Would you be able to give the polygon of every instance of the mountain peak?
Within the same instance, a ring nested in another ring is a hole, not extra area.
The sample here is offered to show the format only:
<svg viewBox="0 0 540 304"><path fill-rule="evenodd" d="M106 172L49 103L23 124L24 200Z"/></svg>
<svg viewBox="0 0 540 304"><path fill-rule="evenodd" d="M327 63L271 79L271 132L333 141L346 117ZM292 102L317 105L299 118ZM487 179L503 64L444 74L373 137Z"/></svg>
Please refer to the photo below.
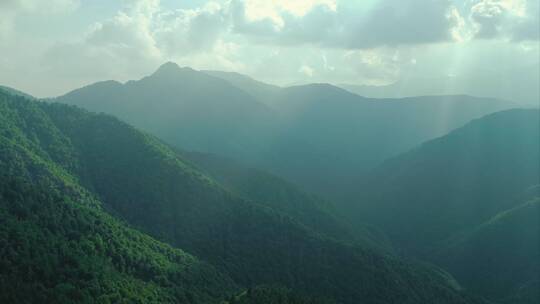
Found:
<svg viewBox="0 0 540 304"><path fill-rule="evenodd" d="M169 61L161 65L156 71L153 75L165 75L169 76L174 75L180 73L184 71L193 71L193 69L186 67L182 68L177 64L173 62Z"/></svg>

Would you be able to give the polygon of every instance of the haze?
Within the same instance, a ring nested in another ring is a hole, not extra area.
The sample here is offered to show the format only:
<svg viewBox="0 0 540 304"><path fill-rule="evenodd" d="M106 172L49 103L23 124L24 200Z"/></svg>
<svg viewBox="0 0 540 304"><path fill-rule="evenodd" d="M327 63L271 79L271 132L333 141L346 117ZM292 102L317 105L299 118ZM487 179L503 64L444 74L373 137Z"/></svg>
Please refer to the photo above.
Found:
<svg viewBox="0 0 540 304"><path fill-rule="evenodd" d="M500 98L522 103L536 103L539 95L539 5L537 0L483 0L461 1L384 0L376 1L312 0L285 1L245 0L215 1L195 0L179 1L139 0L135 1L39 0L1 0L0 5L0 83L23 90L38 97L56 96L96 81L111 79L124 81L148 75L164 62L171 61L197 69L235 71L269 83L286 85L316 82L332 83L369 97L396 97L426 95L459 94Z"/></svg>
<svg viewBox="0 0 540 304"><path fill-rule="evenodd" d="M0 303L107 303L276 304L540 304L540 129L539 0L155 0L0 0Z"/></svg>

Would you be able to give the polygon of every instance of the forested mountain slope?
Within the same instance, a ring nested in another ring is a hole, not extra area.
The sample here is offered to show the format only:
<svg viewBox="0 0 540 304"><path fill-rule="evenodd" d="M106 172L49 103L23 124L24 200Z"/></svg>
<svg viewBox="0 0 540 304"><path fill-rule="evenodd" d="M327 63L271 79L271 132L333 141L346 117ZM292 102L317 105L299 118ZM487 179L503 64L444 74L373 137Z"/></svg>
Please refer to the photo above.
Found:
<svg viewBox="0 0 540 304"><path fill-rule="evenodd" d="M396 247L404 250L406 255L429 260L444 267L468 288L493 300L506 303L537 303L540 299L538 284L540 245L540 217L538 201L538 184L540 180L540 115L538 110L516 110L495 113L474 121L448 135L428 142L409 152L390 160L375 170L369 182L359 187L365 192L357 194L363 203L351 207L350 212L357 221L367 221L379 227L388 234Z"/></svg>
<svg viewBox="0 0 540 304"><path fill-rule="evenodd" d="M399 99L367 99L327 84L314 84L285 88L274 97L272 107L285 118L281 126L296 137L301 138L313 148L324 153L325 157L323 161L305 170L284 173L293 177L293 182L306 180L311 183L308 189L314 191L327 190L331 198L342 202L350 202L355 200L358 180L369 175L369 171L387 159L398 155L428 140L445 135L453 129L463 126L471 120L499 110L508 108L513 105L504 101L466 96L430 96ZM317 170L324 171L326 174L318 174Z"/></svg>
<svg viewBox="0 0 540 304"><path fill-rule="evenodd" d="M519 198L519 203L515 202L516 206L499 213L487 221L460 235L448 241L437 253L437 260L454 274L467 286L473 290L494 300L506 299L505 303L524 304L540 303L540 229L540 186L536 186L535 192L523 198Z"/></svg>
<svg viewBox="0 0 540 304"><path fill-rule="evenodd" d="M200 72L166 63L151 76L124 84L110 81L87 86L57 98L58 102L78 105L94 111L112 114L183 149L215 154L235 159L285 178L310 191L341 202L353 201L358 179L365 177L366 172L387 158L402 153L426 140L441 136L475 118L509 107L513 105L504 101L463 96L423 97L389 100L367 99L330 85L320 84L282 88L264 84L238 74L212 71Z"/></svg>
<svg viewBox="0 0 540 304"><path fill-rule="evenodd" d="M362 185L363 193L357 193L364 201L353 206L359 208L356 215L377 225L388 233L391 238L404 248L414 251L428 247L460 231L481 223L502 211L511 208L514 196L539 182L540 143L539 110L520 110L516 109L495 113L473 121L465 126L447 135L425 143L409 152L388 161L372 172L369 183Z"/></svg>
<svg viewBox="0 0 540 304"><path fill-rule="evenodd" d="M69 173L80 166L77 154L70 142L58 129L45 112L43 104L0 92L0 303L120 303L214 303L238 290L230 278L218 272L211 266L184 252L157 241L111 216L103 210L103 204L91 193L79 185L78 178Z"/></svg>
<svg viewBox="0 0 540 304"><path fill-rule="evenodd" d="M304 192L296 186L278 177L257 169L247 167L236 161L209 154L182 151L181 155L193 162L200 170L217 181L232 192L237 194L246 199L252 200L288 215L315 231L345 242L358 242L362 245L389 252L393 251L390 244L385 235L373 227L364 226L354 227L346 222L347 218L338 215L339 213L331 202L323 200L315 195Z"/></svg>
<svg viewBox="0 0 540 304"><path fill-rule="evenodd" d="M93 111L112 114L169 142L180 145L185 149L203 151L222 151L226 154L238 154L246 146L254 151L260 152L265 142L256 136L266 137L275 116L273 111L250 95L221 79L187 68L181 68L172 62L163 65L153 74L140 80L128 82L124 84L113 81L100 82L74 91L57 99L59 102L75 104Z"/></svg>
<svg viewBox="0 0 540 304"><path fill-rule="evenodd" d="M313 296L324 296L342 303L396 303L428 303L480 303L459 291L450 277L434 267L412 263L369 249L345 244L315 232L292 218L270 208L238 197L198 171L175 152L159 141L110 116L92 114L74 107L58 104L47 104L2 94L2 114L9 125L1 129L6 147L28 141L25 148L37 151L55 178L64 178L73 187L59 187L61 193L84 193L101 201L103 208L89 206L101 221L127 228L114 217L121 218L137 228L176 247L182 248L215 266L223 275L192 257L172 248L166 250L154 241L128 241L147 237L130 236L130 232L91 231L100 227L92 217L88 221L94 225L87 226L75 219L75 211L57 220L55 208L63 208L61 201L51 197L51 207L36 219L29 211L29 222L49 237L46 227L61 240L53 247L76 247L85 232L105 239L107 244L119 243L132 248L118 252L118 261L106 251L76 250L72 260L59 260L74 277L85 263L76 259L82 257L100 259L121 275L129 276L125 279L135 281L131 287L141 293L147 290L141 280L151 285L156 302L166 302L170 299L180 302L210 301L234 289L234 284L226 278L228 274L237 283L245 287L268 283L277 283ZM26 270L27 262L16 238L8 237L13 258L8 269L17 265ZM19 221L20 216L7 204L14 199L5 199L3 209L9 221ZM11 168L5 171L10 179L14 174L34 181L33 175ZM16 285L8 296L23 294L22 285ZM36 195L47 197L48 191L38 187ZM8 226L8 230L23 227L16 222ZM56 225L80 227L76 229L58 229ZM187 264L194 268L190 272L178 264ZM39 243L29 243L26 248L39 248ZM130 251L137 262L126 262L130 257ZM3 164L19 163L8 158ZM54 249L46 247L43 252L54 253ZM148 252L156 252L157 258L150 258ZM99 295L89 290L91 299ZM79 285L86 288L90 283L84 282ZM13 281L16 274L4 279ZM43 253L45 259L55 259ZM16 151L11 158L20 157ZM92 281L92 276L82 276ZM45 214L53 217L50 221ZM37 263L46 267L47 263Z"/></svg>
<svg viewBox="0 0 540 304"><path fill-rule="evenodd" d="M0 91L2 91L10 94L15 95L21 96L29 98L34 98L34 97L28 94L10 87L0 85Z"/></svg>
<svg viewBox="0 0 540 304"><path fill-rule="evenodd" d="M322 298L315 298L308 295L302 294L281 286L264 285L251 288L243 292L228 299L225 304L334 304L335 302L331 300Z"/></svg>
<svg viewBox="0 0 540 304"><path fill-rule="evenodd" d="M183 248L210 262L245 287L265 283L277 283L315 295L324 295L345 303L355 303L359 298L369 302L390 303L398 299L404 303L415 303L420 299L450 299L457 303L469 301L447 283L450 279L437 270L414 264L406 263L396 258L363 248L350 246L315 233L292 218L270 209L240 198L222 189L220 185L197 171L169 148L150 136L145 135L117 120L103 115L93 115L58 104L48 106L47 111L56 124L70 139L81 158L80 176L83 184L98 194L109 207L129 222L149 233L178 247Z"/></svg>

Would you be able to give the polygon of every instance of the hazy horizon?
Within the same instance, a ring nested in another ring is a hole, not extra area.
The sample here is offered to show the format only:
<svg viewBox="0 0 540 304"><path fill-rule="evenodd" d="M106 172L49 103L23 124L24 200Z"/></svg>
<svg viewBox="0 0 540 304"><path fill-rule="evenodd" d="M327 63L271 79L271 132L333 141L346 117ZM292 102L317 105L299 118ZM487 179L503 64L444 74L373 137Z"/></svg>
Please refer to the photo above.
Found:
<svg viewBox="0 0 540 304"><path fill-rule="evenodd" d="M540 0L25 0L0 0L0 295L0 303L61 303L320 304L540 304Z"/></svg>
<svg viewBox="0 0 540 304"><path fill-rule="evenodd" d="M124 82L151 74L160 64L170 61L199 70L215 70L237 72L267 83L282 85L316 83L381 88L390 85L395 96L432 95L434 90L443 94L460 94L507 99L522 103L537 102L539 94L539 4L533 0L482 0L468 1L446 0L434 1L410 0L397 2L388 0L359 2L331 0L276 1L244 0L211 1L195 0L178 2L153 0L105 1L55 0L51 2L9 0L0 3L0 44L4 57L0 62L0 83L42 97L56 96L91 83L110 79Z"/></svg>

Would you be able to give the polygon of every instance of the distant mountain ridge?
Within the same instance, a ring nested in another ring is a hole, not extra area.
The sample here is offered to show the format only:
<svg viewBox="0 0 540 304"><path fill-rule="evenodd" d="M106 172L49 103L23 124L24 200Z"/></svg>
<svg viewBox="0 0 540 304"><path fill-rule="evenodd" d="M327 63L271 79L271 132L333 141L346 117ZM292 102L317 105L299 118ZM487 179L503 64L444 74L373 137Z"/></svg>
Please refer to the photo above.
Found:
<svg viewBox="0 0 540 304"><path fill-rule="evenodd" d="M188 68L181 68L171 62L162 66L152 75L137 81L130 81L124 84L110 81L94 84L72 92L55 100L60 102L76 104L93 111L109 113L117 116L138 127L157 135L170 143L183 143L179 146L184 149L208 152L221 151L226 155L244 155L245 145L249 145L251 150L264 151L270 129L269 122L274 120L275 115L271 109L255 100L253 97L223 80Z"/></svg>
<svg viewBox="0 0 540 304"><path fill-rule="evenodd" d="M487 97L494 97L515 102L521 107L526 106L538 107L540 98L538 87L540 72L540 67L538 62L526 66L514 67L497 71L500 76L493 80L491 73L495 70L477 71L481 73L474 75L461 75L461 77L456 77L449 75L435 77L426 75L413 77L407 77L390 84L378 86L350 84L337 84L338 86L365 97L374 98L401 98L414 96L433 95L451 95L462 94Z"/></svg>
<svg viewBox="0 0 540 304"><path fill-rule="evenodd" d="M271 102L272 96L280 91L281 87L273 85L258 81L248 76L241 74L233 72L214 71L208 70L203 70L203 72L212 76L223 79L227 81L238 88L245 91L254 97L259 99L260 102L267 103Z"/></svg>
<svg viewBox="0 0 540 304"><path fill-rule="evenodd" d="M41 278L50 265L63 265L61 269L75 286L56 284L54 294L64 296L73 302L79 299L114 302L130 299L135 302L166 302L215 303L236 291L237 286L250 287L271 282L317 297L324 296L342 303L356 303L360 299L367 303L412 303L425 302L473 304L483 302L465 294L456 287L451 277L432 266L409 262L374 250L347 244L313 231L293 218L261 204L238 197L204 174L159 140L107 115L90 113L72 106L34 101L0 93L0 127L0 147L3 167L7 164L6 177L1 179L0 214L10 226L3 226L1 242L7 242L9 262L0 265L5 269L21 269L19 274L1 271L1 282L13 282L0 296L11 300L26 301L30 296L43 297L47 288L39 285L51 281ZM58 241L54 249L46 247L40 252L45 260L27 272L29 256L17 245L22 239L25 248L43 248L54 234ZM45 184L31 191L14 187L9 178L19 176L26 185L33 185L42 172ZM202 263L194 257L143 236L140 231L189 251L212 265ZM77 207L86 193L99 199L96 203L104 207ZM98 272L88 266L105 265L110 268L105 281L90 275ZM11 230L19 227L22 219L35 228L23 234L12 234ZM27 159L32 165L25 171L20 153L29 149L34 155ZM54 193L70 198L75 207L68 208L69 203L53 197ZM50 187L49 180L64 180L64 186ZM102 230L102 222L117 227L110 232ZM93 239L94 235L105 236L104 245ZM21 281L28 272L33 281ZM53 262L59 249L60 264ZM124 222L136 228L127 231ZM80 275L83 281L74 281Z"/></svg>
<svg viewBox="0 0 540 304"><path fill-rule="evenodd" d="M13 88L5 86L0 85L0 91L2 91L6 92L10 94L16 95L28 98L34 98L34 97L28 94Z"/></svg>
<svg viewBox="0 0 540 304"><path fill-rule="evenodd" d="M426 97L401 100L383 100L367 99L330 85L320 84L282 88L268 85L238 74L212 71L199 72L188 68L181 68L173 63L166 63L151 76L135 81L130 81L123 85L112 82L98 83L69 93L56 99L57 102L79 105L93 111L113 114L183 149L221 155L273 173L334 201L348 202L356 181L363 178L369 170L387 158L405 151L426 140L440 136L474 118L514 106L503 101L462 96Z"/></svg>
<svg viewBox="0 0 540 304"><path fill-rule="evenodd" d="M459 226L485 220L499 212L508 208L507 202L525 189L537 184L539 177L540 147L539 110L519 110L515 109L495 113L476 120L442 137L429 141L410 151L387 161L372 172L371 179L365 187L370 190L368 202L378 206L375 218L389 216L385 222L391 225L416 212L434 212L445 217L456 216L460 223L454 222L455 227L459 230ZM429 222L438 220L440 224L453 221L443 221L437 216L421 216L417 213L414 217L407 218L407 225L396 228L396 232L403 236L413 232L404 227L418 226L433 227ZM444 236L445 230L441 228L440 232L431 230L432 237L418 239L427 242ZM430 188L423 188L427 181L436 184ZM398 206L409 203L406 213ZM459 216L450 211L463 212ZM376 210L366 205L364 209ZM486 204L481 207L474 204ZM420 218L414 221L409 218Z"/></svg>
<svg viewBox="0 0 540 304"><path fill-rule="evenodd" d="M427 142L408 152L387 161L372 172L369 181L357 186L363 190L356 192L360 202L351 205L348 214L357 221L366 221L382 229L405 255L430 260L444 267L454 275L468 288L497 302L508 299L508 303L537 303L540 299L540 294L534 286L538 286L540 243L540 211L538 203L540 176L540 110L515 109L495 113L476 120L444 136Z"/></svg>

